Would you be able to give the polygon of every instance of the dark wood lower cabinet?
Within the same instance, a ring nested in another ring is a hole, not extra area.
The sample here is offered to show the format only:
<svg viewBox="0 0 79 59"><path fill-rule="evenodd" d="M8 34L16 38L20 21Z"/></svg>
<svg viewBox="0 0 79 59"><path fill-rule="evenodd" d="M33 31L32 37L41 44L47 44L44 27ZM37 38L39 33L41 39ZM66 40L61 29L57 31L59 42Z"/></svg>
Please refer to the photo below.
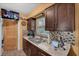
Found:
<svg viewBox="0 0 79 59"><path fill-rule="evenodd" d="M38 48L38 56L52 56L50 55L44 51Z"/></svg>
<svg viewBox="0 0 79 59"><path fill-rule="evenodd" d="M46 56L44 53L40 52L39 51L39 56Z"/></svg>
<svg viewBox="0 0 79 59"><path fill-rule="evenodd" d="M36 45L31 44L30 42L25 39L23 39L23 50L27 56L51 56L49 54L35 46Z"/></svg>

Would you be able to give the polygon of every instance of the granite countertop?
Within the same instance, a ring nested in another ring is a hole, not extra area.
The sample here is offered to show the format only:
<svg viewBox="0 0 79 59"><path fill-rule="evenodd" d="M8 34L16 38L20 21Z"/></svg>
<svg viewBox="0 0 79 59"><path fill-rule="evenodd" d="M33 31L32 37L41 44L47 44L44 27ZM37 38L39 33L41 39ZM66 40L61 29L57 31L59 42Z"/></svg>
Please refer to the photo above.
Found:
<svg viewBox="0 0 79 59"><path fill-rule="evenodd" d="M59 48L56 50L49 44L45 42L40 42L42 43L37 44L29 39L28 38L27 36L24 36L22 37L31 43L39 48L52 56L67 56L70 49L70 44L66 44L66 50L60 49Z"/></svg>

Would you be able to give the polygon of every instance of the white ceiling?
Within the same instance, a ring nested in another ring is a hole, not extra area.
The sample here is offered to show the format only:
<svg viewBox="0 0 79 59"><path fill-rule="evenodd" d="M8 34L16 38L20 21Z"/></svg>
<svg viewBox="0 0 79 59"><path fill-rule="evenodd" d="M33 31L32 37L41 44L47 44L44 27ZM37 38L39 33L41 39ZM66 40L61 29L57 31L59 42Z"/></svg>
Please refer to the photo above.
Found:
<svg viewBox="0 0 79 59"><path fill-rule="evenodd" d="M0 8L2 8L15 11L18 12L22 12L20 13L26 14L30 13L33 9L39 5L39 3L0 3Z"/></svg>

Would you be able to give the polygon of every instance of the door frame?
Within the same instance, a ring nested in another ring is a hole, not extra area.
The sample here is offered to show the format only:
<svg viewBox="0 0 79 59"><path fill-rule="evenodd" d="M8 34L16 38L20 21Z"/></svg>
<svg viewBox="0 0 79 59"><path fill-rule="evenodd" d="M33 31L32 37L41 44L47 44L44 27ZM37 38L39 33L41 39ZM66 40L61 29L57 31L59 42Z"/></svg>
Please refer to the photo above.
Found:
<svg viewBox="0 0 79 59"><path fill-rule="evenodd" d="M21 50L20 45L20 21L18 21L18 39L17 50Z"/></svg>

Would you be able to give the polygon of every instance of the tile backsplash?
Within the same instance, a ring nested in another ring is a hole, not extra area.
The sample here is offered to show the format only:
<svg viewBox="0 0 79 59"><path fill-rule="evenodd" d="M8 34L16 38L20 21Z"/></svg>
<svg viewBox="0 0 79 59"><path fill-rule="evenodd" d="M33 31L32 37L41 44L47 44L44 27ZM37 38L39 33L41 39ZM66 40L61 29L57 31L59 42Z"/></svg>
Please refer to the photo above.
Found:
<svg viewBox="0 0 79 59"><path fill-rule="evenodd" d="M75 41L75 37L73 32L64 32L56 31L54 32L50 32L50 37L52 40L56 38L58 38L58 36L62 37L63 41L67 43L72 44L74 45Z"/></svg>

